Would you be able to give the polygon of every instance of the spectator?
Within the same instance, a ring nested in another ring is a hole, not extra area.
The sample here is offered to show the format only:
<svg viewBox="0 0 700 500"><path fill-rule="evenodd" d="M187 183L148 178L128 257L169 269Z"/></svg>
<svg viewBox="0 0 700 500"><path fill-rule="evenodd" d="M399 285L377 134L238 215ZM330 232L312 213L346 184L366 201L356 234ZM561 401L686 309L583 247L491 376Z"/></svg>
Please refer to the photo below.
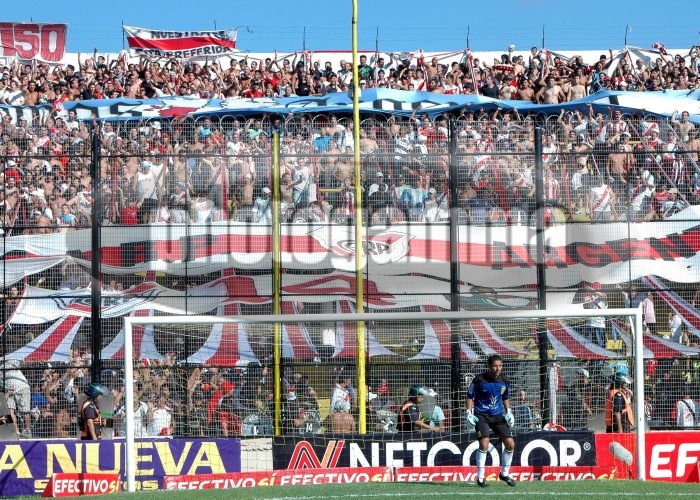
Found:
<svg viewBox="0 0 700 500"><path fill-rule="evenodd" d="M512 412L515 419L514 429L519 430L533 429L534 423L533 418L532 405L528 400L527 392L524 390L520 390L512 404Z"/></svg>
<svg viewBox="0 0 700 500"><path fill-rule="evenodd" d="M679 399L676 405L676 426L680 428L691 428L695 427L696 413L696 406L694 401L688 394L684 394L681 399Z"/></svg>
<svg viewBox="0 0 700 500"><path fill-rule="evenodd" d="M16 431L19 437L28 438L32 438L31 429L32 419L30 414L31 408L31 387L25 376L20 369L21 361L14 359L6 359L3 364L5 386L3 390L7 399L7 403L8 407L12 413Z"/></svg>
<svg viewBox="0 0 700 500"><path fill-rule="evenodd" d="M588 419L592 414L592 410L590 406L591 391L589 373L586 369L581 368L577 370L575 382L566 387L565 393L567 397L564 414L562 421L563 426L568 430L588 428Z"/></svg>
<svg viewBox="0 0 700 500"><path fill-rule="evenodd" d="M606 320L604 316L598 317L590 317L587 322L585 331L587 339L591 342L602 348L606 348ZM607 296L604 292L597 287L587 287L584 293L584 309L607 309L608 307L606 300Z"/></svg>
<svg viewBox="0 0 700 500"><path fill-rule="evenodd" d="M668 321L669 328L670 332L670 336L671 340L681 343L683 321L680 315L675 311L671 311L673 312L669 312Z"/></svg>
<svg viewBox="0 0 700 500"><path fill-rule="evenodd" d="M644 299L641 303L642 308L644 325L647 332L656 335L656 320L655 309L652 292L648 291Z"/></svg>

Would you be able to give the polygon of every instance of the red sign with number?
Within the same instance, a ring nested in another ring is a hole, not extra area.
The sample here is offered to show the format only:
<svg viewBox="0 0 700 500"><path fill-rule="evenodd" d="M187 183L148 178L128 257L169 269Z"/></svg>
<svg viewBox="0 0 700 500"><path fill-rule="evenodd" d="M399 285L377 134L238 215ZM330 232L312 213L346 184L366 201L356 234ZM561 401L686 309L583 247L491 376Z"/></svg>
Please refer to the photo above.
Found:
<svg viewBox="0 0 700 500"><path fill-rule="evenodd" d="M66 45L67 25L63 24L37 23L6 23L0 23L0 56L9 57L17 57L25 59L38 59L48 62L59 62L64 56Z"/></svg>

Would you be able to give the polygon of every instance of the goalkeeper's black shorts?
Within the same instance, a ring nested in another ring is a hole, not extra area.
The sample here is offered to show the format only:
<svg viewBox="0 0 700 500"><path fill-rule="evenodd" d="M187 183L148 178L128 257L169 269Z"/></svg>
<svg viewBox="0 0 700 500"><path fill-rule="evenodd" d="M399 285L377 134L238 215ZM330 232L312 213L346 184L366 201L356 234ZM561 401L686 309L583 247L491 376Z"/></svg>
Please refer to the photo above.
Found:
<svg viewBox="0 0 700 500"><path fill-rule="evenodd" d="M508 425L503 414L496 415L492 415L480 413L476 413L476 415L479 419L475 427L477 439L480 439L486 437L490 437L491 432L492 432L501 439L512 437L511 429Z"/></svg>

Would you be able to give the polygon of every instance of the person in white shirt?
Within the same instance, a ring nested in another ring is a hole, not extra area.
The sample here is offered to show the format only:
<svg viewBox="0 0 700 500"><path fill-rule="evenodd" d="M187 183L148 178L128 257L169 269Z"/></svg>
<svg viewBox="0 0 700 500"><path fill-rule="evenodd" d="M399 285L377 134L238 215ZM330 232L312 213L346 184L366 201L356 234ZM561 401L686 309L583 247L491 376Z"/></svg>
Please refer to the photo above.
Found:
<svg viewBox="0 0 700 500"><path fill-rule="evenodd" d="M614 209L615 195L611 187L606 184L603 178L600 175L597 179L596 185L591 188L589 196L589 209L591 216L591 222L610 221Z"/></svg>
<svg viewBox="0 0 700 500"><path fill-rule="evenodd" d="M674 311L669 312L669 319L668 323L671 336L671 340L675 341L680 343L682 336L682 326L683 324L682 319L678 313Z"/></svg>
<svg viewBox="0 0 700 500"><path fill-rule="evenodd" d="M149 401L148 406L148 410L151 414L151 419L149 427L149 435L152 437L167 436L171 436L174 427L173 412L172 408L168 404L168 400L166 395L160 394L157 399L157 402Z"/></svg>
<svg viewBox="0 0 700 500"><path fill-rule="evenodd" d="M253 221L260 224L272 224L272 201L270 196L271 190L267 187L262 187L262 195L256 198L253 208Z"/></svg>
<svg viewBox="0 0 700 500"><path fill-rule="evenodd" d="M21 361L16 359L8 359L3 362L4 374L4 390L7 401L7 406L14 415L22 415L24 427L21 431L18 427L17 418L14 418L15 426L17 433L22 437L31 438L31 428L32 419L30 415L31 405L31 387L25 376L20 369Z"/></svg>
<svg viewBox="0 0 700 500"><path fill-rule="evenodd" d="M692 398L686 394L683 398L677 401L676 406L676 423L677 427L689 428L695 426L695 419L696 405Z"/></svg>

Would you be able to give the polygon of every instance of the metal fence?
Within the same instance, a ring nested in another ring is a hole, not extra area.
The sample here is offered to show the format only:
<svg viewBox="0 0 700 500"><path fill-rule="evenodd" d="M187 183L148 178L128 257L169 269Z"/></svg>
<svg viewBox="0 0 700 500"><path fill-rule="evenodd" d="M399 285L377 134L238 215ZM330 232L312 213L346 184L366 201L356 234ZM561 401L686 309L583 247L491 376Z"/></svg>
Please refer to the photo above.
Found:
<svg viewBox="0 0 700 500"><path fill-rule="evenodd" d="M456 214L461 245L478 235L494 242L496 233L508 241L529 238L534 230L560 227L572 242L591 229L608 241L637 241L640 227L663 236L676 224L692 227L693 212L682 209L698 204L698 141L692 128L646 116L605 116L582 113L553 116L522 116L501 110L490 114L468 109L459 115L402 117L375 115L360 121L360 144L355 144L351 117L303 114L283 118L270 116L89 123L46 117L27 135L13 127L3 128L0 158L4 164L3 217L5 268L2 351L8 358L18 357L32 395L18 432L46 437L75 435L75 398L96 373L117 392L123 379L119 354L120 315L104 312L100 322L101 354L92 352L93 331L85 313L91 300L90 227L99 225L103 265L101 278L104 306L157 296L174 301L183 313L272 314L269 280L273 264L265 238L272 222L272 134L280 134L281 218L291 251L309 257L311 244L299 237L319 227L341 227L356 223L355 183L362 185L366 233L393 226L400 234L424 240L427 262L451 245L448 228ZM139 354L141 398L170 408L174 435L226 433L214 417L228 386L248 377L270 378L226 362L189 363L212 332L142 331L151 344ZM648 296L656 308L656 321L648 321L651 335L672 337L690 350L698 342L694 320L698 276L676 280L636 277L633 261L621 254L617 276L634 276L605 286L579 280L575 269L558 270L572 285L548 284L546 294L583 302L586 294L602 298L610 308ZM370 393L400 401L409 379L436 388L447 408L460 409L463 401L446 397L467 375L483 368L481 338L471 329L460 332L478 359L460 362L461 381L452 380L450 354L408 364L378 355L369 367ZM685 395L698 400L698 363L693 352L668 349L648 361L650 420L656 426L674 427L675 402ZM347 310L352 289L320 292L307 284L314 279L337 278L333 268L300 261L285 268L286 307L301 314ZM533 409L532 427L541 423L538 391L537 330L530 324L489 326L524 353L506 359L516 398ZM352 366L352 357L334 356L338 330L335 325L307 325L306 331L319 356L286 358L288 376L298 372L327 399L340 366ZM537 307L535 266L521 266L518 281L508 284L461 280L457 286L461 308ZM401 292L401 310L421 311L453 294L448 258L429 265L407 265L401 274L415 280ZM604 390L614 363L629 358L609 325L602 347L621 354L604 365L588 359L553 359L561 374L561 402L581 367L591 372L590 406L601 415ZM377 327L378 345L391 346L404 360L418 354L439 325L413 324L397 328ZM544 227L536 228L535 129L542 130ZM270 363L270 332L251 330L248 339L261 370ZM239 255L227 267L198 255L199 239ZM19 278L7 270L14 259L42 256L42 264L29 260ZM144 263L151 252L165 266L124 273L121 269ZM601 184L609 187L609 201L602 209L590 192ZM364 278L371 283L384 279L378 265L368 262ZM70 307L56 317L40 314L47 303ZM202 296L217 304L236 296L239 304L206 309ZM381 300L381 290L366 289L369 308ZM361 178L355 179L354 148L361 151ZM206 397L191 398L191 388L207 385ZM52 344L57 328L73 342ZM12 390L10 365L4 372L6 393ZM683 316L678 338L672 322L677 313ZM431 275L431 286L421 288L420 276ZM459 261L466 266L479 256L468 254ZM239 279L231 289L224 278L233 274ZM509 266L524 256L508 255ZM318 293L332 296L334 300L317 300ZM156 249L148 241L169 241ZM450 200L453 186L459 198Z"/></svg>

